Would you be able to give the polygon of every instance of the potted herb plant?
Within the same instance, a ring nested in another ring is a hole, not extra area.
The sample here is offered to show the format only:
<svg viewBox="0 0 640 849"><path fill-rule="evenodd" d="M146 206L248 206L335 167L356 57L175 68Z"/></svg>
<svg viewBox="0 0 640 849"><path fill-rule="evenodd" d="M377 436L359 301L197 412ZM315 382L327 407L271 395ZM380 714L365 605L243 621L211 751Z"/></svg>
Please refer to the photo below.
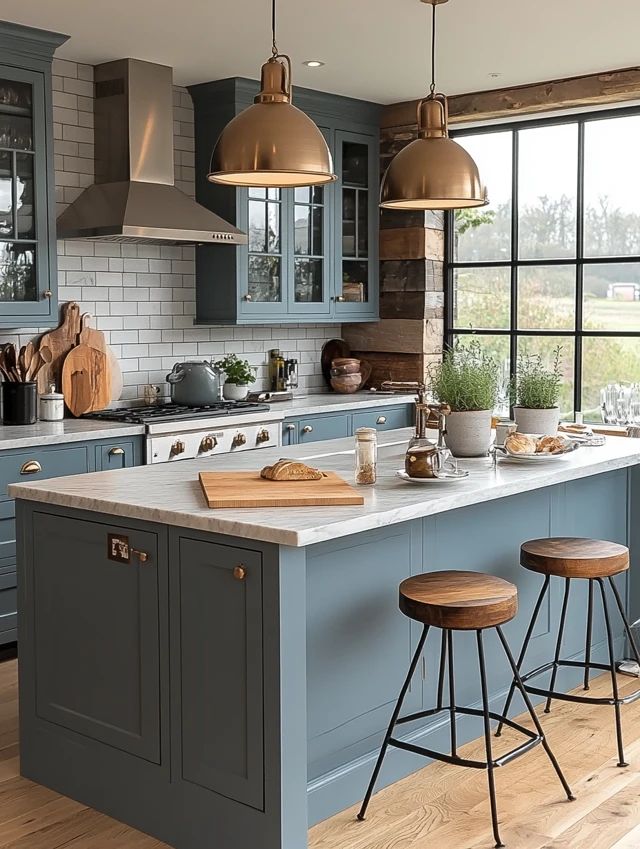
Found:
<svg viewBox="0 0 640 849"><path fill-rule="evenodd" d="M255 378L256 369L250 365L248 361L240 359L235 354L231 354L216 362L215 366L225 374L225 382L223 388L223 395L226 400L241 401L246 398L249 390L249 386L254 382Z"/></svg>
<svg viewBox="0 0 640 849"><path fill-rule="evenodd" d="M520 432L531 434L556 436L560 419L560 412L558 404L562 385L561 358L562 347L557 347L554 352L554 357L550 367L546 367L540 355L527 355L519 358L516 375L511 384L511 399L514 406L514 417Z"/></svg>
<svg viewBox="0 0 640 849"><path fill-rule="evenodd" d="M479 342L474 341L464 347L458 345L446 351L442 362L433 369L431 375L431 387L437 402L450 406L451 412L447 417L445 442L455 457L477 457L486 455L490 446L492 434L491 430L492 414L498 398L500 370L494 358L483 350Z"/></svg>

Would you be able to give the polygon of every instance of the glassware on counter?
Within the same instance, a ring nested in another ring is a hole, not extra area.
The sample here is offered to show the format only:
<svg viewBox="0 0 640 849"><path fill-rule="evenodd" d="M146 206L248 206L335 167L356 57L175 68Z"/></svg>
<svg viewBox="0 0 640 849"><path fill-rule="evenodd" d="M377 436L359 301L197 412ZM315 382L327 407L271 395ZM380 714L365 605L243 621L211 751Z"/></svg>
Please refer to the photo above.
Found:
<svg viewBox="0 0 640 849"><path fill-rule="evenodd" d="M375 484L377 475L377 431L373 428L361 427L356 430L355 461L356 466L355 473L355 483L362 486Z"/></svg>
<svg viewBox="0 0 640 849"><path fill-rule="evenodd" d="M601 407L603 422L611 425L626 426L640 425L640 384L636 383L627 385L612 383L601 389Z"/></svg>

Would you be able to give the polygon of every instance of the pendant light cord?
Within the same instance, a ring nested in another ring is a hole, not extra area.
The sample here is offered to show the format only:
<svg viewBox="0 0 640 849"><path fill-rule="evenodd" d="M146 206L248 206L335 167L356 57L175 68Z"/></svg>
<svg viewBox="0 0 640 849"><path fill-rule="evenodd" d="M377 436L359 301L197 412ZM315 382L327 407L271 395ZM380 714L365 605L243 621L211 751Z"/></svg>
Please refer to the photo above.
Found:
<svg viewBox="0 0 640 849"><path fill-rule="evenodd" d="M430 94L432 98L435 94L436 87L435 83L436 61L436 11L437 5L435 2L432 6L431 44L431 75Z"/></svg>
<svg viewBox="0 0 640 849"><path fill-rule="evenodd" d="M276 43L276 0L272 0L272 57L275 58L278 56L278 49Z"/></svg>

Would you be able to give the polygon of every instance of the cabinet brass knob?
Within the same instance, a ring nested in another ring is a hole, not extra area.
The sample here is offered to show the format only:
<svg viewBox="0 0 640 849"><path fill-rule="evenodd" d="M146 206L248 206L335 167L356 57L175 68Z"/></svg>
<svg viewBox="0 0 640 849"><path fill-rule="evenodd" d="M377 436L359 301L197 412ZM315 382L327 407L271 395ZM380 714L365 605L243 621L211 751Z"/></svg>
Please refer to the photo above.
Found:
<svg viewBox="0 0 640 849"><path fill-rule="evenodd" d="M249 302L250 302L253 300L252 295L248 294L247 294L243 296L243 300Z"/></svg>
<svg viewBox="0 0 640 849"><path fill-rule="evenodd" d="M385 424L387 420L386 417L387 416L379 416L377 419L376 423L379 424Z"/></svg>
<svg viewBox="0 0 640 849"><path fill-rule="evenodd" d="M312 433L313 431L313 426L309 425L302 427L302 433Z"/></svg>
<svg viewBox="0 0 640 849"><path fill-rule="evenodd" d="M115 446L117 447L112 447L109 451L109 456L119 456L124 455L125 452L123 448L119 447Z"/></svg>
<svg viewBox="0 0 640 849"><path fill-rule="evenodd" d="M341 302L345 302L345 297L341 295L335 297L335 301L341 303Z"/></svg>
<svg viewBox="0 0 640 849"><path fill-rule="evenodd" d="M294 424L288 424L287 423L286 428L288 431L292 431L296 429L296 425Z"/></svg>
<svg viewBox="0 0 640 849"><path fill-rule="evenodd" d="M53 292L50 290L45 290L43 293L43 297L46 299L51 299L53 295Z"/></svg>
<svg viewBox="0 0 640 849"><path fill-rule="evenodd" d="M131 553L137 556L138 560L142 563L148 562L149 557L148 553L143 551L132 548Z"/></svg>
<svg viewBox="0 0 640 849"><path fill-rule="evenodd" d="M241 565L236 565L233 570L233 576L236 580L241 581L245 579L246 575L246 571L245 567Z"/></svg>
<svg viewBox="0 0 640 849"><path fill-rule="evenodd" d="M26 475L35 474L41 472L42 470L41 464L36 460L30 460L23 464L20 470L20 475Z"/></svg>

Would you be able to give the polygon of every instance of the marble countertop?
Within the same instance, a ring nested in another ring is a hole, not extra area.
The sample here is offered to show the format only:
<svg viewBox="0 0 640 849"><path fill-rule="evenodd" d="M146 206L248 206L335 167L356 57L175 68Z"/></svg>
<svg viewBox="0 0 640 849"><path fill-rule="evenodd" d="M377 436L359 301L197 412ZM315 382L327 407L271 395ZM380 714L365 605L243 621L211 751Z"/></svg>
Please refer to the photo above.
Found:
<svg viewBox="0 0 640 849"><path fill-rule="evenodd" d="M66 419L58 422L39 421L32 425L0 426L0 451L18 448L28 448L40 445L47 445L89 440L105 439L144 434L145 430L143 425L130 424L80 419Z"/></svg>
<svg viewBox="0 0 640 849"><path fill-rule="evenodd" d="M8 487L13 497L115 515L293 546L303 546L537 489L640 463L640 440L611 437L603 447L583 448L564 458L544 465L528 466L498 462L496 469L490 459L460 461L460 466L471 471L467 480L421 486L401 481L394 473L402 467L410 428L380 434L378 480L375 486L361 488L366 503L360 507L311 507L274 509L212 510L206 506L198 479L198 472L206 470L241 470L258 469L277 460L284 452L279 448L199 460L193 460L47 480L39 483L20 483ZM353 440L349 438L284 449L287 456L302 459L327 471L336 471L348 481L353 481Z"/></svg>
<svg viewBox="0 0 640 849"><path fill-rule="evenodd" d="M286 417L345 411L351 409L363 409L406 404L415 402L415 394L390 395L377 392L362 391L351 394L327 393L310 394L305 396L297 396L292 401L276 402L270 402L272 412L281 412Z"/></svg>

